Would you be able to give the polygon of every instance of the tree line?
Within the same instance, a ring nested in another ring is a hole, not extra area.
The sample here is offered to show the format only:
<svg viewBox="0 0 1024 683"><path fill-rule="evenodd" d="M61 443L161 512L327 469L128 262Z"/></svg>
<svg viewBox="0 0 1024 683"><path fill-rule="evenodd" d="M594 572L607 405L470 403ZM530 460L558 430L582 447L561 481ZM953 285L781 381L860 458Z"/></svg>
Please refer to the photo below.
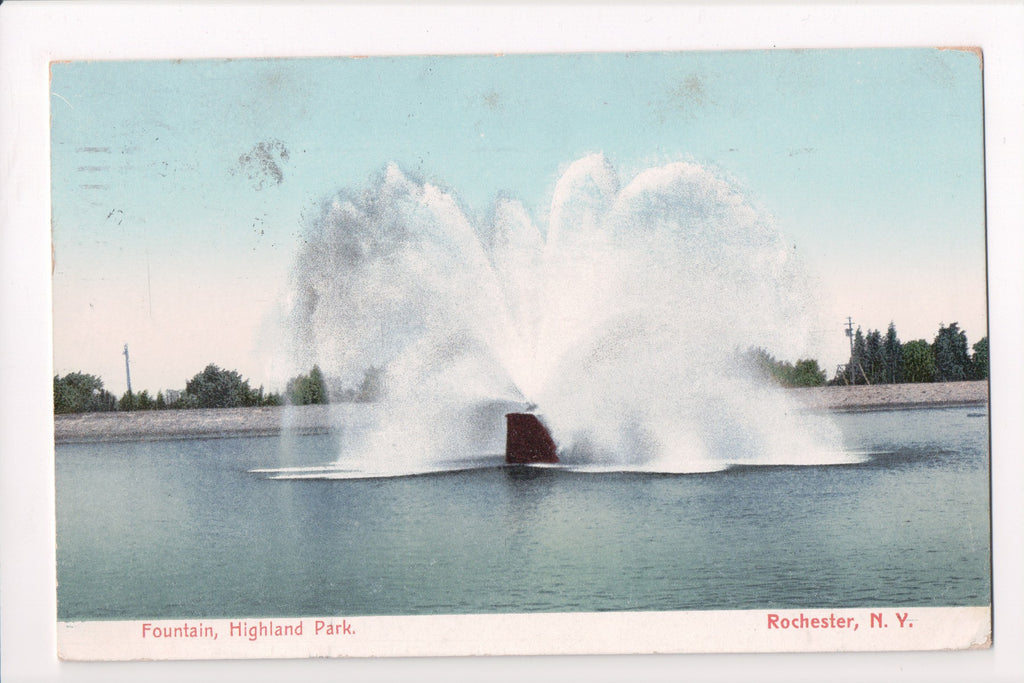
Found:
<svg viewBox="0 0 1024 683"><path fill-rule="evenodd" d="M839 368L830 381L816 359L800 359L793 363L777 359L763 348L749 348L740 361L785 387L806 387L828 385L940 382L987 379L989 375L988 338L984 336L969 349L966 333L955 322L947 326L942 324L932 342L921 339L904 343L899 340L894 322L890 324L884 336L879 330L870 330L865 334L858 328L853 336L852 353L849 362ZM283 393L265 392L263 387L254 390L239 373L210 364L187 382L183 391L160 391L153 397L145 390L137 393L125 392L119 399L105 389L99 376L75 372L53 378L54 413L176 409L325 404L332 402L369 402L379 400L384 390L384 374L382 368L367 368L359 387L344 387L339 380L326 377L318 366L289 380Z"/></svg>
<svg viewBox="0 0 1024 683"><path fill-rule="evenodd" d="M969 348L966 333L954 322L947 326L941 323L937 334L931 343L924 339L902 343L898 337L894 323L890 323L884 338L879 330L869 330L865 335L859 327L854 335L851 359L835 376L834 384L875 384L941 382L989 379L989 353L987 336L982 338Z"/></svg>
<svg viewBox="0 0 1024 683"><path fill-rule="evenodd" d="M801 387L831 385L940 382L989 379L989 354L987 337L983 337L969 349L966 333L954 322L948 326L941 324L937 334L930 344L925 338L904 343L898 337L895 324L891 322L885 334L878 330L868 330L866 335L859 327L853 336L852 353L848 362L838 368L831 381L815 359L800 359L795 364L777 359L763 348L750 348L745 355L745 360L762 374L787 387Z"/></svg>
<svg viewBox="0 0 1024 683"><path fill-rule="evenodd" d="M371 367L367 370L359 387L351 388L340 386L340 381L327 379L316 364L309 372L289 379L283 394L276 392L265 392L262 386L255 390L237 371L222 369L213 363L186 382L184 390L158 391L154 397L146 390L134 393L127 390L119 399L106 390L100 377L82 372L72 372L64 376L56 375L53 380L54 413L58 414L92 412L179 409L277 406L287 403L293 405L326 404L332 402L366 402L378 400L382 390L383 374L380 369Z"/></svg>
<svg viewBox="0 0 1024 683"><path fill-rule="evenodd" d="M750 348L746 354L746 362L761 374L786 387L805 387L820 386L826 384L826 372L820 368L817 360L811 359L800 359L794 364L787 361L778 360L763 348Z"/></svg>

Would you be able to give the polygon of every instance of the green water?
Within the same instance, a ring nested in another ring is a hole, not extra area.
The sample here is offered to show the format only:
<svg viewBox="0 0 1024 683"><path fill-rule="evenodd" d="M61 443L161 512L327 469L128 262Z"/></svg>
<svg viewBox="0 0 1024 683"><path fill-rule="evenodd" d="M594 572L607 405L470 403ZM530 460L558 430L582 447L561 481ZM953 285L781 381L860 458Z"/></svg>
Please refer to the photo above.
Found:
<svg viewBox="0 0 1024 683"><path fill-rule="evenodd" d="M848 449L875 453L860 464L794 467L754 467L691 475L596 473L493 467L388 479L324 480L272 480L251 469L325 464L338 451L331 435L57 446L58 615L61 620L324 615L388 615L555 611L740 609L799 607L990 605L988 424L982 407L836 415Z"/></svg>

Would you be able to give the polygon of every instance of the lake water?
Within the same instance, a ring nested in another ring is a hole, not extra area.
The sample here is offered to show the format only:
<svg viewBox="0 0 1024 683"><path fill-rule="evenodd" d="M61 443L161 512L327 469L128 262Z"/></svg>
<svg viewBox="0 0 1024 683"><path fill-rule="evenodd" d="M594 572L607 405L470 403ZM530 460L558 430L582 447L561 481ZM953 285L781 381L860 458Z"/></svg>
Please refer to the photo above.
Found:
<svg viewBox="0 0 1024 683"><path fill-rule="evenodd" d="M984 408L974 407L834 414L849 450L873 453L859 464L791 467L752 467L698 474L594 473L498 466L389 479L272 479L251 469L322 465L334 458L337 437L330 435L60 445L56 446L58 614L60 620L335 615L390 615L557 611L751 609L798 607L950 606L990 605L989 424Z"/></svg>

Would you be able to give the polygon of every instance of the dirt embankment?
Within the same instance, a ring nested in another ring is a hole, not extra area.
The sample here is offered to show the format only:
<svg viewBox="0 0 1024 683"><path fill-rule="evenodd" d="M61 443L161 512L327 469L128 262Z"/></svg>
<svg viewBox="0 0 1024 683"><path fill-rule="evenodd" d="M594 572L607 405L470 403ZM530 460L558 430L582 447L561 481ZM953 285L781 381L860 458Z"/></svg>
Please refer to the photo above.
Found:
<svg viewBox="0 0 1024 683"><path fill-rule="evenodd" d="M95 413L55 416L55 438L58 443L135 441L165 439L276 435L286 429L294 433L323 433L331 431L339 422L331 406L303 406L299 407L276 407ZM988 382L981 382L823 387L788 390L800 403L811 410L854 411L920 408L924 407L986 404L988 400Z"/></svg>
<svg viewBox="0 0 1024 683"><path fill-rule="evenodd" d="M235 436L263 436L280 434L284 429L297 433L323 433L331 430L335 423L331 416L330 406L273 407L144 411L76 414L55 416L55 438L57 443L68 443L108 441L112 442L188 438L211 438Z"/></svg>
<svg viewBox="0 0 1024 683"><path fill-rule="evenodd" d="M971 381L963 382L819 387L789 390L801 403L810 409L838 411L860 411L967 405L985 405L988 401L988 381Z"/></svg>

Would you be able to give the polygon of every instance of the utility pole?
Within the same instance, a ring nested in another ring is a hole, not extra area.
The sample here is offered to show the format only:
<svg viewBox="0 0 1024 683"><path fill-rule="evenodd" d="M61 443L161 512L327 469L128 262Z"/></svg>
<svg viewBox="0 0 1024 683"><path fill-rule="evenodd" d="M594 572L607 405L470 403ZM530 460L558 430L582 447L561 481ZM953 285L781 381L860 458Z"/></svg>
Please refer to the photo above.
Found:
<svg viewBox="0 0 1024 683"><path fill-rule="evenodd" d="M848 364L847 370L849 377L849 384L854 385L854 338L852 318L848 315L845 333L849 339L850 347L850 360Z"/></svg>
<svg viewBox="0 0 1024 683"><path fill-rule="evenodd" d="M133 401L130 377L130 369L128 345L124 344L123 354L125 357L128 404L128 409L131 410Z"/></svg>

